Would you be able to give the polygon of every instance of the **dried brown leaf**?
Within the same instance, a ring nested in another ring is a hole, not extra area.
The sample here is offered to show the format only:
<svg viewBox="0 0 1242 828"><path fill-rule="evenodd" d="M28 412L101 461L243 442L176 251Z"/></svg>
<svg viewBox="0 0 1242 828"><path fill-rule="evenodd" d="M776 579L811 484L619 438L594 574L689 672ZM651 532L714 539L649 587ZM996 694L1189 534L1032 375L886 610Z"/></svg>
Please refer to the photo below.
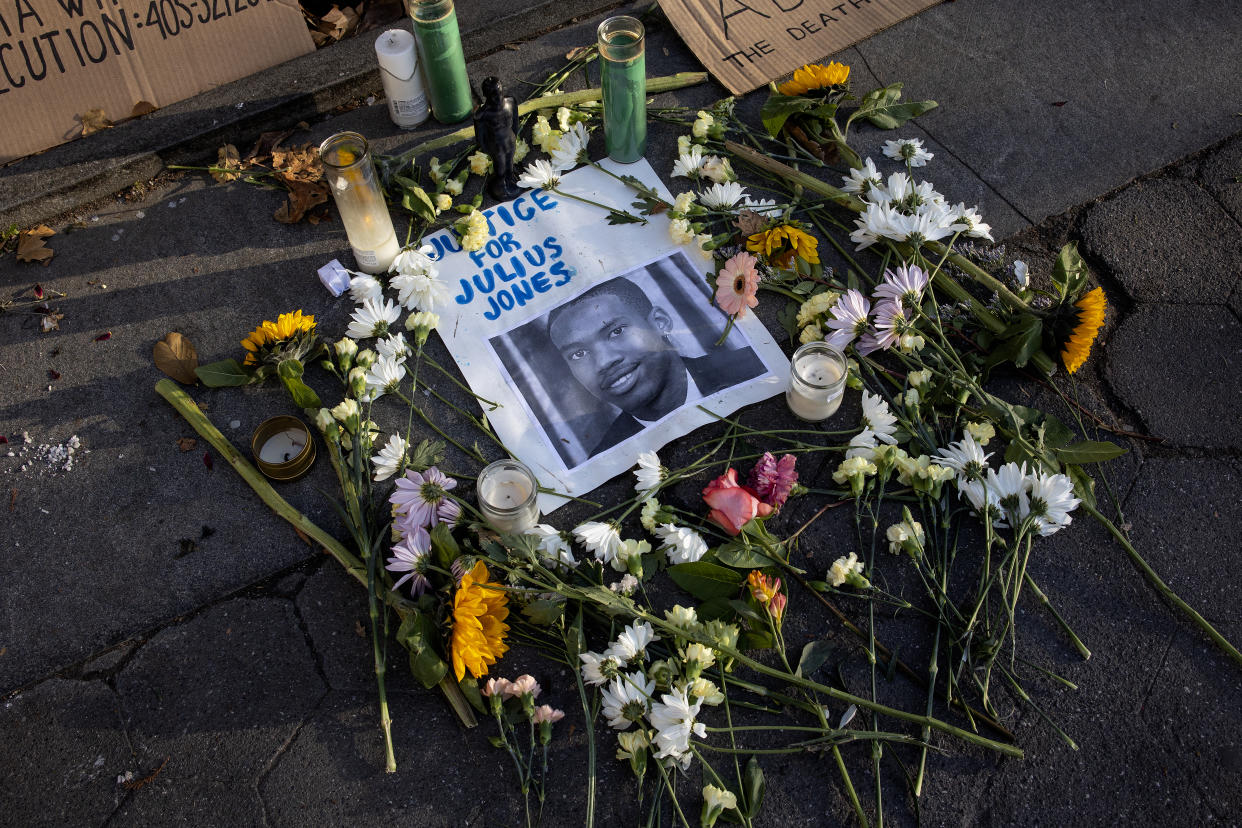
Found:
<svg viewBox="0 0 1242 828"><path fill-rule="evenodd" d="M227 144L218 149L218 159L215 167L210 174L218 183L226 183L242 178L242 165L237 148L232 144Z"/></svg>
<svg viewBox="0 0 1242 828"><path fill-rule="evenodd" d="M281 223L292 224L303 220L311 209L326 202L328 198L328 188L325 182L305 182L293 180L287 182L289 189L287 200L274 214L274 218Z"/></svg>
<svg viewBox="0 0 1242 828"><path fill-rule="evenodd" d="M271 164L278 176L287 182L294 181L314 182L322 180L322 164L317 147L307 145L302 147L289 149L274 147L271 152Z"/></svg>
<svg viewBox="0 0 1242 828"><path fill-rule="evenodd" d="M156 367L172 378L184 384L194 384L198 381L195 371L199 363L195 348L189 340L177 332L169 332L164 339L156 343L153 350L153 357Z"/></svg>
<svg viewBox="0 0 1242 828"><path fill-rule="evenodd" d="M355 30L360 22L360 17L354 9L347 6L343 8L335 6L321 17L316 27L318 31L324 34L332 41L338 41Z"/></svg>
<svg viewBox="0 0 1242 828"><path fill-rule="evenodd" d="M157 107L149 101L141 100L134 104L130 114L131 118L144 116L152 112L156 111Z"/></svg>
<svg viewBox="0 0 1242 828"><path fill-rule="evenodd" d="M56 232L46 225L40 225L31 229L23 231L19 234L16 256L19 261L28 262L38 262L46 265L54 255L54 251L46 246L45 239Z"/></svg>
<svg viewBox="0 0 1242 828"><path fill-rule="evenodd" d="M40 317L41 331L45 333L55 330L59 330L60 327L59 322L64 318L63 314L52 312L47 312Z"/></svg>
<svg viewBox="0 0 1242 828"><path fill-rule="evenodd" d="M294 129L281 130L262 132L253 146L247 154L245 160L250 163L265 161L271 155L273 150L279 147L282 142L295 133Z"/></svg>
<svg viewBox="0 0 1242 828"><path fill-rule="evenodd" d="M112 121L107 118L105 111L101 108L94 108L78 116L81 126L81 134L84 136L112 127L113 125Z"/></svg>
<svg viewBox="0 0 1242 828"><path fill-rule="evenodd" d="M565 58L568 61L575 61L587 54L595 47L583 45L585 46L578 46L566 53Z"/></svg>
<svg viewBox="0 0 1242 828"><path fill-rule="evenodd" d="M749 236L762 231L766 224L766 220L759 214L751 210L741 210L738 215L737 224L743 235Z"/></svg>
<svg viewBox="0 0 1242 828"><path fill-rule="evenodd" d="M183 437L177 439L177 445L180 451L185 452L192 450L197 444L197 439L190 437Z"/></svg>

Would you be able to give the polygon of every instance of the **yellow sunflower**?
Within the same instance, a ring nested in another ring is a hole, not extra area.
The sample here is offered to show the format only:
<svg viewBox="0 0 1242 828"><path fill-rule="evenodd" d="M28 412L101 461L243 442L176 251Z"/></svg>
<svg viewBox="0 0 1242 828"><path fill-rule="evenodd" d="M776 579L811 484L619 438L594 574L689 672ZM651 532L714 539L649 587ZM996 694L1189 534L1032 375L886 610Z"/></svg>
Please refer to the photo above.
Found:
<svg viewBox="0 0 1242 828"><path fill-rule="evenodd" d="M275 323L265 320L240 343L248 352L243 363L247 365L255 364L258 360L257 355L267 346L289 341L302 334L313 334L315 327L314 315L305 315L300 309L294 312L281 314Z"/></svg>
<svg viewBox="0 0 1242 828"><path fill-rule="evenodd" d="M826 65L818 64L807 64L795 71L791 80L777 87L781 94L789 96L805 95L809 92L843 85L847 82L850 72L849 66L833 61Z"/></svg>
<svg viewBox="0 0 1242 828"><path fill-rule="evenodd" d="M455 594L453 611L454 621L450 646L453 669L458 681L463 679L467 670L476 678L486 675L490 665L495 664L508 648L503 639L509 628L503 621L508 615L506 594L500 584L488 581L489 573L483 562L479 560L470 572L465 575Z"/></svg>
<svg viewBox="0 0 1242 828"><path fill-rule="evenodd" d="M1101 287L1097 287L1080 298L1074 305L1078 310L1078 320L1065 344L1061 353L1062 362L1070 374L1075 373L1088 358L1093 344L1104 321L1108 302Z"/></svg>
<svg viewBox="0 0 1242 828"><path fill-rule="evenodd" d="M812 265L820 262L817 250L818 242L814 237L792 225L782 225L750 235L747 239L746 247L749 252L761 254L779 267L788 267L793 256L796 255Z"/></svg>

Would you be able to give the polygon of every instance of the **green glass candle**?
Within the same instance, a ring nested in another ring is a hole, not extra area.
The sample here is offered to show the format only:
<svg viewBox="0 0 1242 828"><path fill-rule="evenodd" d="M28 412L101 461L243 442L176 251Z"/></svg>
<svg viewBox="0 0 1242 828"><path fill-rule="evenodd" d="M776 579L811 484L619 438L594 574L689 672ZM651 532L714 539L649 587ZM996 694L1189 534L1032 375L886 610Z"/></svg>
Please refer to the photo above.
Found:
<svg viewBox="0 0 1242 828"><path fill-rule="evenodd" d="M610 159L622 163L633 163L645 155L647 126L645 59L645 31L641 22L629 15L607 18L598 28L598 42L601 60L603 112L606 151Z"/></svg>
<svg viewBox="0 0 1242 828"><path fill-rule="evenodd" d="M473 102L453 0L409 0L409 10L418 47L420 63L426 79L432 112L441 123L450 124L462 121L472 113Z"/></svg>

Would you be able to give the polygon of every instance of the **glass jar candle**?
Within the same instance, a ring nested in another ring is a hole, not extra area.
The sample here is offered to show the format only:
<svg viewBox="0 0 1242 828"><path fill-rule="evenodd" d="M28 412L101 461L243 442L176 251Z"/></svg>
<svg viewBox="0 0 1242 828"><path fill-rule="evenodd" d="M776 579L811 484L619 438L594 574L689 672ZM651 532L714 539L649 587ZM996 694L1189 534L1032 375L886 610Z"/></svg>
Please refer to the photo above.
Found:
<svg viewBox="0 0 1242 828"><path fill-rule="evenodd" d="M502 533L520 533L535 526L539 520L537 501L538 486L536 478L528 467L516 460L506 459L489 464L479 475L476 486L479 507L488 524L496 531Z"/></svg>
<svg viewBox="0 0 1242 828"><path fill-rule="evenodd" d="M645 31L641 21L629 16L615 16L602 21L597 31L598 43L601 61L603 115L606 151L610 159L622 163L633 163L645 155L647 126L645 56Z"/></svg>
<svg viewBox="0 0 1242 828"><path fill-rule="evenodd" d="M400 251L393 224L374 168L366 139L356 132L343 132L330 136L320 145L320 155L327 180L359 269L367 273L379 273L387 271Z"/></svg>
<svg viewBox="0 0 1242 828"><path fill-rule="evenodd" d="M383 87L391 119L401 129L412 129L425 121L429 116L427 97L418 64L415 40L411 34L403 29L391 29L383 33L375 42L375 49Z"/></svg>
<svg viewBox="0 0 1242 828"><path fill-rule="evenodd" d="M839 409L843 396L847 372L846 360L842 352L822 340L805 344L798 348L791 360L790 384L787 393L787 402L791 411L803 421L820 422L833 415Z"/></svg>
<svg viewBox="0 0 1242 828"><path fill-rule="evenodd" d="M407 0L419 53L419 59L426 81L434 117L443 124L457 123L467 118L473 112L473 100L453 0Z"/></svg>

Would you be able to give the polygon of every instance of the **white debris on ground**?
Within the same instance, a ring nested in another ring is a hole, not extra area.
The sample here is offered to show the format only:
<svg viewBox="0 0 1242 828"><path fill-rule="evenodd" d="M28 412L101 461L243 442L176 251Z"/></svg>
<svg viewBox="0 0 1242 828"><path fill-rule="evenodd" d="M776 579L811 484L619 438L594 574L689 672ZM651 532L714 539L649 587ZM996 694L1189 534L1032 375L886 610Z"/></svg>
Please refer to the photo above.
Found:
<svg viewBox="0 0 1242 828"><path fill-rule="evenodd" d="M20 437L20 442L13 442L3 454L20 463L16 470L23 473L60 473L73 471L78 456L90 452L86 449L82 449L81 439L75 434L65 442L54 444L45 443L36 445L28 431L22 431ZM12 473L15 469L9 468L7 472Z"/></svg>

